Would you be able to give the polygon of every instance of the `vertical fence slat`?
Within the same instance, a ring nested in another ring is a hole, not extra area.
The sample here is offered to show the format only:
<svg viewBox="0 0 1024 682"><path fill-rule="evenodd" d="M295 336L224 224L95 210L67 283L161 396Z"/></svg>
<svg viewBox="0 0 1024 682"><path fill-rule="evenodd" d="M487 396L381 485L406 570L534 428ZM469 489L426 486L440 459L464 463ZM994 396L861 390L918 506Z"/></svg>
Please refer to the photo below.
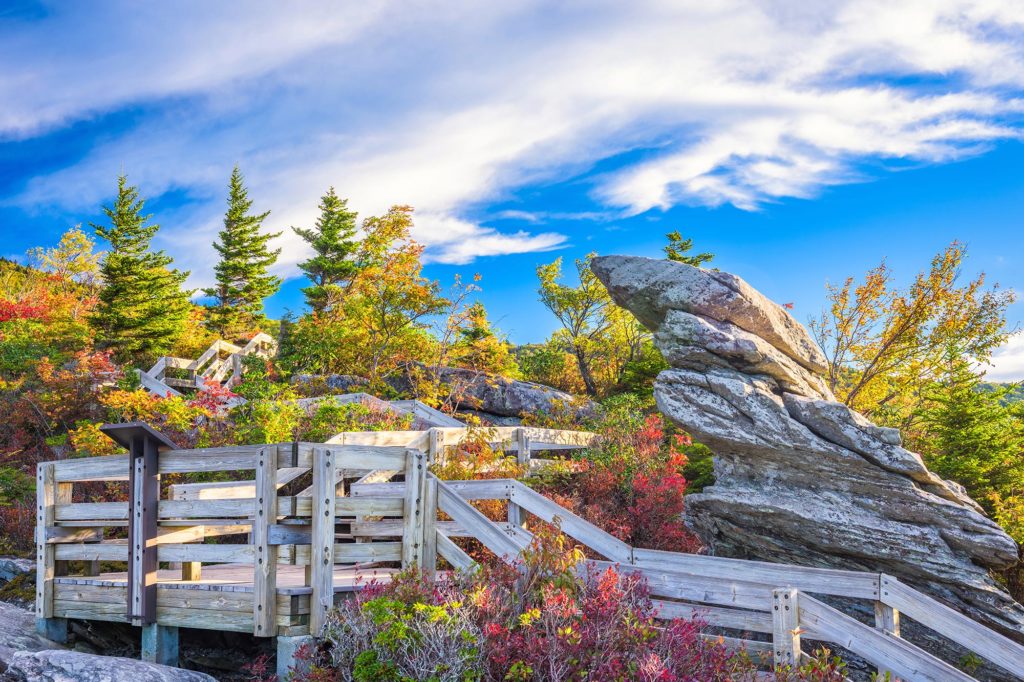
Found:
<svg viewBox="0 0 1024 682"><path fill-rule="evenodd" d="M253 528L253 543L255 547L254 590L254 635L264 637L276 635L276 576L278 547L269 543L269 528L276 523L277 511L277 488L276 483L278 454L276 446L268 446L260 451L256 471L256 498Z"/></svg>
<svg viewBox="0 0 1024 682"><path fill-rule="evenodd" d="M53 579L55 575L55 545L46 543L45 532L47 527L53 526L55 522L55 500L54 465L50 463L40 463L37 468L37 524L36 529L37 567L36 614L39 619L53 618Z"/></svg>
<svg viewBox="0 0 1024 682"><path fill-rule="evenodd" d="M423 548L421 562L423 572L425 576L432 580L436 575L437 551L436 524L437 520L437 479L431 476L425 481L423 509L424 518L422 526Z"/></svg>
<svg viewBox="0 0 1024 682"><path fill-rule="evenodd" d="M414 449L409 449L406 453L405 480L406 485L404 513L404 528L402 562L403 568L409 568L415 565L420 565L422 560L423 522L424 517L423 508L425 469L424 455L421 451Z"/></svg>
<svg viewBox="0 0 1024 682"><path fill-rule="evenodd" d="M774 662L776 666L790 666L795 668L799 665L801 653L799 622L798 590L791 588L773 590L773 640Z"/></svg>
<svg viewBox="0 0 1024 682"><path fill-rule="evenodd" d="M317 636L324 625L328 611L333 605L333 577L335 512L336 502L335 481L336 463L333 453L325 448L315 448L313 459L313 497L311 535L311 583L312 591L310 609L310 633Z"/></svg>
<svg viewBox="0 0 1024 682"><path fill-rule="evenodd" d="M518 464L528 467L531 459L530 445L530 441L527 430L521 427L516 430L517 444L517 460Z"/></svg>
<svg viewBox="0 0 1024 682"><path fill-rule="evenodd" d="M900 616L899 611L880 601L875 601L874 605L875 623L877 628L890 633L898 637L900 636ZM885 674L890 673L891 678L895 679L895 673L883 666L878 666L878 674L884 679Z"/></svg>

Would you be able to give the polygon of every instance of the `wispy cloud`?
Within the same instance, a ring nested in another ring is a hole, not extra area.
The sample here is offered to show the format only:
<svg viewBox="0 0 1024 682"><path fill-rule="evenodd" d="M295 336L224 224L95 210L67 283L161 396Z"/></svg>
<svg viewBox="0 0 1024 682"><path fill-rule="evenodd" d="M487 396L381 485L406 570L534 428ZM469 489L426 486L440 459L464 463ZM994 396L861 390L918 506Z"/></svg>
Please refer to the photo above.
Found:
<svg viewBox="0 0 1024 682"><path fill-rule="evenodd" d="M991 360L991 367L986 368L985 375L987 380L997 382L1013 382L1024 381L1024 334L1016 333L1004 345L995 351Z"/></svg>
<svg viewBox="0 0 1024 682"><path fill-rule="evenodd" d="M784 197L812 197L825 186L860 179L863 161L941 162L980 152L995 140L1020 136L1024 104L1024 4L988 0L857 0L810 3L727 0L723 2L431 3L415 5L385 2L278 4L274 3L53 6L44 18L0 23L0 140L21 140L130 107L141 111L132 127L103 135L86 155L66 168L34 177L7 203L81 210L107 197L122 164L149 195L182 189L193 201L165 217L164 245L203 280L220 214L229 166L241 162L261 208L272 208L276 228L311 223L319 195L332 183L362 213L383 211L392 202L417 206L417 233L436 262L467 263L475 257L557 249L567 237L539 230L545 215L494 214L494 219L522 219L520 229L505 233L466 216L486 215L487 202L506 199L518 188L586 175L601 161L621 158L581 185L610 215L633 214L680 204L731 204L747 210ZM291 275L306 252L290 230L284 230L281 271Z"/></svg>

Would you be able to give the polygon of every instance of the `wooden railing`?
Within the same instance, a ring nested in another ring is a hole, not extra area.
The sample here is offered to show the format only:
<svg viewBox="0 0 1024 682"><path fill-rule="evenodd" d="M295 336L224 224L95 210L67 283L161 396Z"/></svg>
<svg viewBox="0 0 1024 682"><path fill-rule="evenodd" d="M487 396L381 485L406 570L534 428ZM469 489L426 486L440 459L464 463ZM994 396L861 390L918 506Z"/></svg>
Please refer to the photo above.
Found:
<svg viewBox="0 0 1024 682"><path fill-rule="evenodd" d="M532 537L521 525L526 514L559 526L561 531L604 558L586 561L591 569L615 567L621 572L641 574L647 581L660 616L669 618L697 616L710 626L766 635L764 640L724 638L732 646L769 654L777 665L793 665L804 659L801 638L839 645L877 666L879 671L904 680L972 680L970 676L900 637L899 623L902 614L1019 678L1024 680L1024 647L886 574L795 566L634 548L551 501L517 480L437 481L438 509L453 520L459 534L473 537L498 556L513 562ZM858 599L872 605L877 620L873 628L819 601L821 595ZM474 562L450 539L456 535L439 526L436 539L439 554L456 568L469 569ZM471 505L470 500L508 500L511 517L507 523L493 522ZM353 485L352 495L402 496L405 492L402 484L376 484Z"/></svg>
<svg viewBox="0 0 1024 682"><path fill-rule="evenodd" d="M240 380L243 368L242 360L245 356L254 355L269 357L276 353L277 343L271 336L261 332L256 335L243 347L218 339L196 360L166 356L160 357L149 370L137 370L143 388L159 395L178 394L178 388L201 389L207 380L233 385ZM168 374L168 370L172 372L173 376Z"/></svg>
<svg viewBox="0 0 1024 682"><path fill-rule="evenodd" d="M36 605L40 619L81 618L244 631L261 636L317 634L335 600L334 567L370 563L419 567L433 574L440 556L453 568L471 570L475 563L456 542L469 537L511 563L533 539L529 529L537 520L553 524L590 550L589 569L612 568L644 576L662 618L699 616L707 625L734 631L727 644L767 655L778 664L795 664L803 658L802 639L836 644L904 680L970 680L968 675L900 637L900 617L911 619L1024 680L1024 647L885 574L794 566L642 549L630 546L514 479L440 481L427 468L466 440L481 437L464 429L435 428L425 432L375 432L343 434L342 443L287 443L194 450L147 445L128 433L129 455L47 462L39 466L38 588ZM595 437L591 434L516 427L490 430L488 436L529 463L531 451L583 446ZM204 564L240 564L251 578L251 594L200 592ZM68 561L86 562L86 573L98 573L98 561L121 562L127 570L128 589L107 587L109 581L63 583ZM128 501L85 503L73 501L73 485L92 481L129 481ZM156 499L160 476L193 472L252 472L250 480L168 485L169 499ZM860 600L876 612L873 628L819 601L822 595ZM475 500L505 500L508 518L492 522L471 503ZM282 591L277 575L282 566L304 566L300 588ZM156 574L160 562L180 562L180 578L172 588ZM311 483L302 491L298 478L311 472ZM114 537L119 529L129 529L129 540Z"/></svg>

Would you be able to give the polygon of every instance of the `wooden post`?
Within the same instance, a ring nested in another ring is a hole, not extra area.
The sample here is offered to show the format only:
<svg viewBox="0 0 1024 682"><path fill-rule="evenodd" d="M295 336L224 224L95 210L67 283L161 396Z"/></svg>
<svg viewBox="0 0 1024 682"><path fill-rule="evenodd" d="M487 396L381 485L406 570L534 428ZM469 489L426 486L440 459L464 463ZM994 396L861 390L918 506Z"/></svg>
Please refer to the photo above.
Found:
<svg viewBox="0 0 1024 682"><path fill-rule="evenodd" d="M441 432L435 428L428 429L428 464L440 464L443 457L443 447L441 443Z"/></svg>
<svg viewBox="0 0 1024 682"><path fill-rule="evenodd" d="M142 626L141 647L141 660L177 668L179 661L179 627L165 626L153 623Z"/></svg>
<svg viewBox="0 0 1024 682"><path fill-rule="evenodd" d="M517 445L517 463L528 468L531 459L530 446L530 441L526 429L520 426L516 431Z"/></svg>
<svg viewBox="0 0 1024 682"><path fill-rule="evenodd" d="M798 590L791 588L773 590L773 640L774 660L775 666L789 666L795 669L800 664L801 648L799 621Z"/></svg>
<svg viewBox="0 0 1024 682"><path fill-rule="evenodd" d="M278 455L277 448L269 445L261 450L257 461L256 476L256 498L253 528L253 543L255 547L254 596L253 608L254 622L253 635L260 637L276 636L276 575L278 552L278 546L269 543L269 530L277 521L277 488L276 484Z"/></svg>
<svg viewBox="0 0 1024 682"><path fill-rule="evenodd" d="M424 519L422 524L423 532L423 546L421 562L423 575L433 581L436 573L437 555L437 538L436 533L437 511L437 479L433 476L428 474L425 483L425 490L423 508Z"/></svg>
<svg viewBox="0 0 1024 682"><path fill-rule="evenodd" d="M900 637L900 612L882 601L874 601L875 627L896 637ZM886 594L885 588L888 582L894 579L884 574L880 576L880 594ZM878 669L879 676L883 679L887 672L892 678L895 679L895 673L889 669L883 666L879 666Z"/></svg>
<svg viewBox="0 0 1024 682"><path fill-rule="evenodd" d="M156 622L156 600L158 557L158 514L160 477L158 465L159 448L177 447L163 435L141 422L122 424L106 424L100 430L113 440L129 450L129 513L128 526L129 556L127 617L133 625L149 625Z"/></svg>
<svg viewBox="0 0 1024 682"><path fill-rule="evenodd" d="M287 680L295 673L303 673L308 671L302 669L303 665L308 668L308 658L301 662L297 656L300 648L316 646L313 637L308 635L300 635L298 636L278 636L276 644L277 653L276 664L276 671L278 680Z"/></svg>
<svg viewBox="0 0 1024 682"><path fill-rule="evenodd" d="M402 556L402 566L404 570L422 564L423 522L424 516L423 512L425 473L424 453L415 449L408 449L406 453L405 482L404 526Z"/></svg>
<svg viewBox="0 0 1024 682"><path fill-rule="evenodd" d="M46 529L55 524L55 509L57 490L53 463L40 463L37 467L37 509L36 532L37 564L36 608L37 628L38 633L50 639L63 643L67 641L67 619L53 617L53 580L56 574L55 545L46 543Z"/></svg>
<svg viewBox="0 0 1024 682"><path fill-rule="evenodd" d="M315 448L313 454L313 502L312 506L310 576L312 591L310 607L310 633L315 636L319 634L325 623L328 610L333 607L333 595L334 537L336 500L335 481L336 463L332 452L325 448Z"/></svg>
<svg viewBox="0 0 1024 682"><path fill-rule="evenodd" d="M181 562L181 580L185 582L191 582L200 581L202 575L201 562L193 562Z"/></svg>

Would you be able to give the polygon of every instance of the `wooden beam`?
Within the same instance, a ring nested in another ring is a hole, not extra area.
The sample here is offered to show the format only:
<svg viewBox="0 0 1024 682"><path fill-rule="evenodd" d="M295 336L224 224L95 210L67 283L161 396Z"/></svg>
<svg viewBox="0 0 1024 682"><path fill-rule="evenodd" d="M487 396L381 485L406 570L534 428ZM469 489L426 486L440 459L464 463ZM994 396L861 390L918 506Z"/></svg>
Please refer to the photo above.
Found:
<svg viewBox="0 0 1024 682"><path fill-rule="evenodd" d="M424 452L410 448L406 453L405 475L406 493L404 504L403 565L404 569L422 565L422 555L426 464Z"/></svg>
<svg viewBox="0 0 1024 682"><path fill-rule="evenodd" d="M254 595L253 607L254 627L253 634L258 637L276 636L276 576L278 553L278 546L269 543L269 528L277 522L277 489L276 480L278 455L276 446L267 446L261 453L257 463L255 487L257 494L252 535L252 542L255 548Z"/></svg>
<svg viewBox="0 0 1024 682"><path fill-rule="evenodd" d="M53 618L53 579L55 575L56 557L55 546L46 542L45 528L54 524L55 516L56 487L53 463L42 463L37 466L37 535L36 616L39 620Z"/></svg>
<svg viewBox="0 0 1024 682"><path fill-rule="evenodd" d="M336 460L331 448L315 448L313 455L313 494L312 499L310 579L312 590L310 606L310 633L318 636L325 623L328 610L333 607L333 584L335 505L336 498L335 489Z"/></svg>
<svg viewBox="0 0 1024 682"><path fill-rule="evenodd" d="M798 668L801 658L801 642L799 620L798 590L790 588L772 590L773 612L773 641L774 663L776 667L787 667L792 670Z"/></svg>

